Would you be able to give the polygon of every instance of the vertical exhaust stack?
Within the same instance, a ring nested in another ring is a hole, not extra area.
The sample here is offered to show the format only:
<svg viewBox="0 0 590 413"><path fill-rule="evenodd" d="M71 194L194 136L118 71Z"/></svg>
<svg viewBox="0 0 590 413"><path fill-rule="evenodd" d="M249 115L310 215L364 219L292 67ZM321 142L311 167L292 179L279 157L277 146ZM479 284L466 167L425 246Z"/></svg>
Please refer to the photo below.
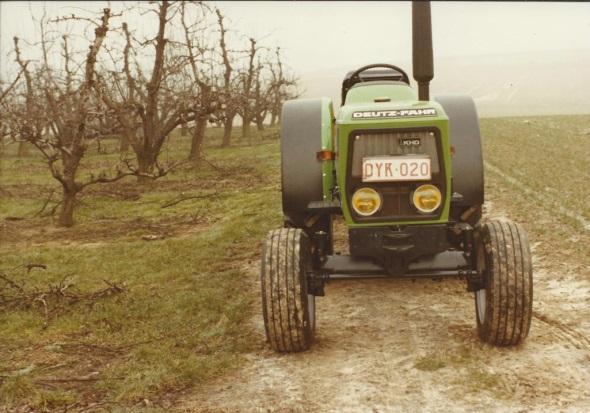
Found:
<svg viewBox="0 0 590 413"><path fill-rule="evenodd" d="M412 1L412 26L413 34L412 38L413 60L413 76L418 84L418 93L420 101L429 101L429 83L433 78L433 59L432 36L431 14L429 1Z"/></svg>

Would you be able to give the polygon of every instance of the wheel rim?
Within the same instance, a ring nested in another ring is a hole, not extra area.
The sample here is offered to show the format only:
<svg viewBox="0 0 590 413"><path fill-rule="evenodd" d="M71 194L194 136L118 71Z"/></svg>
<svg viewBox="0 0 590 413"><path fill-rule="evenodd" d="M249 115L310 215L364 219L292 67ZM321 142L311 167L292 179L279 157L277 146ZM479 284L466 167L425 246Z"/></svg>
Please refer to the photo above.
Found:
<svg viewBox="0 0 590 413"><path fill-rule="evenodd" d="M309 324L311 332L315 331L315 295L311 294L308 294L307 305L308 314L309 320Z"/></svg>
<svg viewBox="0 0 590 413"><path fill-rule="evenodd" d="M487 303L486 290L485 285L487 285L487 281L486 266L484 249L482 244L480 244L477 249L476 265L477 271L483 273L484 277L484 288L475 291L476 309L477 315L479 323L483 324L485 319Z"/></svg>
<svg viewBox="0 0 590 413"><path fill-rule="evenodd" d="M486 300L486 290L484 289L480 289L475 292L476 296L476 303L477 313L478 319L481 324L483 324L485 317L487 301Z"/></svg>

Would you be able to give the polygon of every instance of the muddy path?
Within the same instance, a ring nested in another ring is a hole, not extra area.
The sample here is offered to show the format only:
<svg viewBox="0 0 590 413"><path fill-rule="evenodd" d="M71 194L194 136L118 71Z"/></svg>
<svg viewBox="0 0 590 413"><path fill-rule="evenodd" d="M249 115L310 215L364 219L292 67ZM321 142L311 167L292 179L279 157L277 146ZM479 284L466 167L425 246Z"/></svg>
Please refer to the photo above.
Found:
<svg viewBox="0 0 590 413"><path fill-rule="evenodd" d="M251 323L261 344L258 350L248 354L242 368L229 376L223 377L187 397L178 407L183 411L240 412L571 412L590 412L590 278L573 271L562 271L569 264L539 256L533 243L535 290L534 315L530 335L524 344L516 348L497 348L481 343L476 334L473 294L467 292L463 280L448 279L438 282L427 280L399 280L331 282L326 289L326 296L317 300L317 340L312 349L306 353L286 355L275 354L264 345L264 330L258 308ZM501 218L505 213L492 195L486 207L489 216ZM247 270L253 281L253 291L257 291L258 266L254 265Z"/></svg>

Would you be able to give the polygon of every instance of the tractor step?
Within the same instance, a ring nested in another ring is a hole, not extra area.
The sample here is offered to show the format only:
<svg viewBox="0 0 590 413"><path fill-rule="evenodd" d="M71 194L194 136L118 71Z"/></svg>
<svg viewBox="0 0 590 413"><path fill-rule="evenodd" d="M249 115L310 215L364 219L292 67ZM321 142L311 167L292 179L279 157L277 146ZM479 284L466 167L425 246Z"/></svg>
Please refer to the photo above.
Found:
<svg viewBox="0 0 590 413"><path fill-rule="evenodd" d="M332 200L330 201L313 201L308 203L307 210L314 212L320 212L328 214L336 214L341 213L341 204L339 200Z"/></svg>

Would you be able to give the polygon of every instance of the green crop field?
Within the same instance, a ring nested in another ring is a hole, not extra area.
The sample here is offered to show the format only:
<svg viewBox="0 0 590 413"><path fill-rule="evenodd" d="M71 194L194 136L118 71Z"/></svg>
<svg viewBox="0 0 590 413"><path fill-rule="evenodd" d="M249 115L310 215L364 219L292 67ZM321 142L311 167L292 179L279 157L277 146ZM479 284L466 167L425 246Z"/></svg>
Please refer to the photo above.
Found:
<svg viewBox="0 0 590 413"><path fill-rule="evenodd" d="M487 200L491 199L513 219L525 225L535 246L535 252L549 259L558 260L571 259L579 267L581 276L590 281L590 207L588 203L590 174L590 116L554 116L550 117L527 117L482 119L481 126L486 166L486 188Z"/></svg>
<svg viewBox="0 0 590 413"><path fill-rule="evenodd" d="M218 149L220 130L209 129L204 161L197 169L185 164L158 181L140 187L130 178L111 185L90 187L81 197L76 213L77 224L72 229L56 229L52 217L38 213L57 186L32 148L28 157L16 158L14 146L5 147L1 157L0 250L0 355L0 410L28 406L37 412L97 404L108 410L126 409L169 410L181 395L228 373L243 363L243 355L265 346L247 321L260 316L257 277L260 244L267 231L281 225L278 142L276 129L265 131L252 146L238 144L230 149ZM482 119L481 123L486 163L486 188L490 213L504 213L527 228L536 251L549 261L566 257L579 266L584 277L590 281L590 235L583 222L590 221L587 183L590 179L590 117L577 116ZM188 151L189 142L175 135L162 155L163 160L181 159ZM92 155L84 166L89 172L105 158ZM115 142L105 143L112 159L116 160Z"/></svg>
<svg viewBox="0 0 590 413"><path fill-rule="evenodd" d="M590 204L587 199L588 195L588 180L590 172L590 116L578 116L483 119L481 123L485 149L485 160L505 173L513 177L548 201L555 201L580 215L590 221Z"/></svg>

